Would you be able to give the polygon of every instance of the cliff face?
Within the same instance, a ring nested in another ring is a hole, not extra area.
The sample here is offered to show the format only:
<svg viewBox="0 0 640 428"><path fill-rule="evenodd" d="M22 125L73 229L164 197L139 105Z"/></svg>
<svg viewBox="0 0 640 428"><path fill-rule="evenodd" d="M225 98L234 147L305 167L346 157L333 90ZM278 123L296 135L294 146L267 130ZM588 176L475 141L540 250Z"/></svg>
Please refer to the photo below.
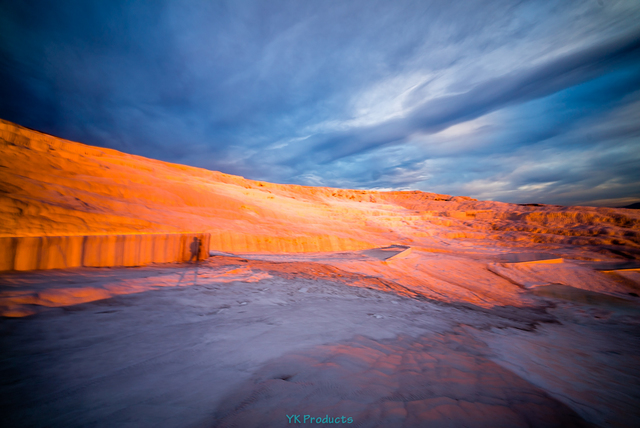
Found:
<svg viewBox="0 0 640 428"><path fill-rule="evenodd" d="M640 262L640 248L640 212L629 209L518 205L424 192L384 192L273 184L149 159L63 140L0 120L0 272L0 317L25 317L7 323L0 347L7 352L3 397L8 397L9 421L40 426L54 420L67 426L142 424L216 426L227 424L243 426L284 423L284 416L297 409L321 416L344 408L360 424L427 426L426 420L456 422L461 426L583 426L581 417L594 426L638 426L638 350L637 328L640 323ZM206 249L245 254L208 256Z"/></svg>
<svg viewBox="0 0 640 428"><path fill-rule="evenodd" d="M256 181L212 171L163 162L64 140L0 120L0 237L173 233L211 233L211 249L239 252L292 252L353 250L398 243L428 247L474 243L478 245L533 245L537 244L566 245L620 246L623 253L635 253L640 243L640 214L635 210L606 208L543 206L523 206L424 192L385 192L285 185Z"/></svg>

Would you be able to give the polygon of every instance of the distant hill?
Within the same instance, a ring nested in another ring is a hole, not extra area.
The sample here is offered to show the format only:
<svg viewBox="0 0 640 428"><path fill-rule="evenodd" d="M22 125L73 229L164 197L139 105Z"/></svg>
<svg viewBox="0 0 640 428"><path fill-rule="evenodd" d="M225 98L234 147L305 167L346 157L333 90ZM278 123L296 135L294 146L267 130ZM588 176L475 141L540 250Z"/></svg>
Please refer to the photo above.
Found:
<svg viewBox="0 0 640 428"><path fill-rule="evenodd" d="M640 202L638 202L629 205L620 207L620 208L635 209L640 209Z"/></svg>

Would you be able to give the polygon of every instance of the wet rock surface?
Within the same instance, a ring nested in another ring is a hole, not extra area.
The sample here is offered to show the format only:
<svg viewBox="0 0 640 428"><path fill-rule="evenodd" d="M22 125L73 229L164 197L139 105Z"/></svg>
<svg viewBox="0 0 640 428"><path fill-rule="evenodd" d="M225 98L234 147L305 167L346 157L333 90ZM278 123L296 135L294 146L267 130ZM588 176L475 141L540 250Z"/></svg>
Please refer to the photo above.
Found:
<svg viewBox="0 0 640 428"><path fill-rule="evenodd" d="M48 306L33 304L33 316L1 319L2 372L0 390L3 415L8 426L113 427L285 426L292 414L314 417L353 417L353 426L559 426L635 426L640 420L639 407L640 361L638 304L631 297L622 304L614 297L604 303L523 289L514 285L508 292L521 303L509 305L440 300L427 297L420 287L355 272L353 260L361 270L364 256L342 254L276 261L219 256L199 264L58 271L56 275L37 273L2 275L2 289L35 290L38 296L57 287L81 289L88 287L112 290L111 297L81 303L65 302ZM427 281L422 286L437 290L438 283Z"/></svg>

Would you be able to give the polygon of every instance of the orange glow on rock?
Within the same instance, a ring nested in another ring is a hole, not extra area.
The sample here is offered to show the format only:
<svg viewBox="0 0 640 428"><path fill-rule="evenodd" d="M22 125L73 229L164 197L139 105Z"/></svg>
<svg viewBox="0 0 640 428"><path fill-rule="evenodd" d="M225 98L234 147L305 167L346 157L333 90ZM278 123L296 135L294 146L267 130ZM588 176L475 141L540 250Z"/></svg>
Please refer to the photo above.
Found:
<svg viewBox="0 0 640 428"><path fill-rule="evenodd" d="M96 266L140 266L152 263L192 261L191 240L197 237L202 247L197 249L199 260L207 257L209 250L239 254L261 254L262 260L247 260L241 273L211 274L219 280L224 276L260 280L262 274L315 279L335 279L353 286L380 289L406 296L487 307L529 304L528 288L560 282L568 286L621 297L639 288L634 275L606 275L575 262L615 257L637 258L640 253L640 213L636 210L586 207L524 206L416 191L386 192L275 184L154 160L56 138L0 120L0 245L0 270L24 270ZM84 292L56 289L47 294L3 295L5 316L33 313L26 305L69 305L150 289L146 284L111 284ZM505 256L527 252L551 254L544 263L505 263ZM234 259L216 258L207 265L235 264ZM400 253L395 257L385 256L385 251Z"/></svg>

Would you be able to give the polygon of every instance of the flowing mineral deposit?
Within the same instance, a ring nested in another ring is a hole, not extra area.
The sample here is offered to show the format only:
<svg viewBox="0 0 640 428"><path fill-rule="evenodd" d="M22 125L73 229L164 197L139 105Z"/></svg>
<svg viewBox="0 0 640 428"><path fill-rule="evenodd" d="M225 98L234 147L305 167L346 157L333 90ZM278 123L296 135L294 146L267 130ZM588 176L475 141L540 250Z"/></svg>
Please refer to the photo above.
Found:
<svg viewBox="0 0 640 428"><path fill-rule="evenodd" d="M0 268L1 360L0 390L3 426L97 427L279 427L299 425L381 427L640 427L640 212L631 209L503 203L420 191L372 191L276 184L141 157L61 139L0 120Z"/></svg>

